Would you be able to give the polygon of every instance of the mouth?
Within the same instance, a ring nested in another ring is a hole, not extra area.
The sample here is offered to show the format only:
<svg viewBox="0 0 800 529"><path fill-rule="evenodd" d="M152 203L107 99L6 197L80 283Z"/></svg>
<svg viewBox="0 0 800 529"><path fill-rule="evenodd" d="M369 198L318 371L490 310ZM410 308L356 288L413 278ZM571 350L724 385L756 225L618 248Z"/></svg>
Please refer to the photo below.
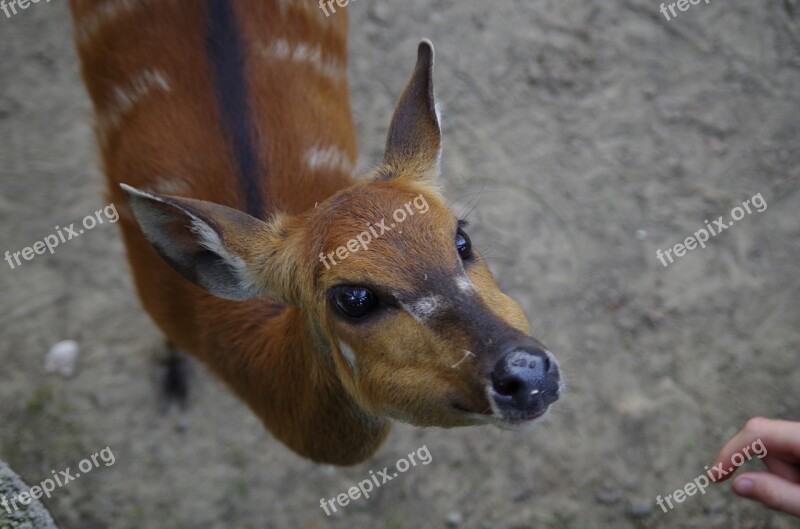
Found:
<svg viewBox="0 0 800 529"><path fill-rule="evenodd" d="M484 412L476 412L456 403L457 404L453 404L453 409L461 414L468 416L476 425L490 425L507 430L523 430L544 419L549 411L550 406L548 405L536 410L522 412L522 411L512 413L496 410L493 405Z"/></svg>
<svg viewBox="0 0 800 529"><path fill-rule="evenodd" d="M498 429L510 431L528 431L541 422L547 417L549 409L543 412L539 415L533 418L522 420L518 420L498 419L491 422L490 424Z"/></svg>
<svg viewBox="0 0 800 529"><path fill-rule="evenodd" d="M490 400L492 411L490 424L502 429L511 430L523 430L528 428L544 419L550 409L552 403L539 405L532 409L516 409L500 408L498 405L498 395L493 395L490 389Z"/></svg>

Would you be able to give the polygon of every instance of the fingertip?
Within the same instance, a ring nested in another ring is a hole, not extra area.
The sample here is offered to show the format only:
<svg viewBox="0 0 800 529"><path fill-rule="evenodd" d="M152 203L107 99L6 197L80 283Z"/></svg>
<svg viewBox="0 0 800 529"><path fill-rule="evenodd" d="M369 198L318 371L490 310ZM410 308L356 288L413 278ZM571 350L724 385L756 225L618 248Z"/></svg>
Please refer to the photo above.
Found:
<svg viewBox="0 0 800 529"><path fill-rule="evenodd" d="M736 478L733 483L733 488L736 493L741 496L747 497L752 496L755 487L755 483L752 477L747 474L745 474Z"/></svg>
<svg viewBox="0 0 800 529"><path fill-rule="evenodd" d="M770 508L781 511L800 517L800 486L790 483L776 475L765 473L756 472L741 475L733 482L733 490L740 496L761 503Z"/></svg>

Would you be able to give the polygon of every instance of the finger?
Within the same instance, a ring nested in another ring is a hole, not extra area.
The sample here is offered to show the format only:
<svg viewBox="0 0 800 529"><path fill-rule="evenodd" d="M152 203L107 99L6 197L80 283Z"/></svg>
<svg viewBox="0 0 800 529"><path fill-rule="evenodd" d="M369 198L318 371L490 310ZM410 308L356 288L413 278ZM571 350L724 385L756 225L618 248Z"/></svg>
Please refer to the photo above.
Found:
<svg viewBox="0 0 800 529"><path fill-rule="evenodd" d="M762 418L758 417L749 420L744 428L724 446L716 460L724 468L736 467L732 462L731 458L737 454L741 454L746 449L756 457L763 457L769 453L791 463L800 462L800 423ZM732 473L723 477L716 481L724 481L730 477Z"/></svg>
<svg viewBox="0 0 800 529"><path fill-rule="evenodd" d="M800 517L800 485L790 483L777 476L766 473L745 473L735 479L733 485L734 491L741 496L761 503L773 509L781 511Z"/></svg>
<svg viewBox="0 0 800 529"><path fill-rule="evenodd" d="M800 466L789 463L776 456L770 454L763 458L763 461L771 472L776 475L791 483L800 484Z"/></svg>

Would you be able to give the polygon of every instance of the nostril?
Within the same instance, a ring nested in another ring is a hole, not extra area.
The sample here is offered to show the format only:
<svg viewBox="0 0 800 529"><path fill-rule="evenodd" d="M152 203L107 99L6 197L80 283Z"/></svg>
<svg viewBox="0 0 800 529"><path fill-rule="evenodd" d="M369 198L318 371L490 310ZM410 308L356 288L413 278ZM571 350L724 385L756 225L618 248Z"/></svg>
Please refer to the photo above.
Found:
<svg viewBox="0 0 800 529"><path fill-rule="evenodd" d="M522 350L516 350L506 355L499 360L491 376L493 389L498 396L510 398L519 405L535 397L531 392L540 383L548 368L548 362L545 356L536 356Z"/></svg>
<svg viewBox="0 0 800 529"><path fill-rule="evenodd" d="M501 377L493 376L493 387L498 394L505 396L514 396L522 389L524 384L519 378L511 376Z"/></svg>
<svg viewBox="0 0 800 529"><path fill-rule="evenodd" d="M543 413L550 405L558 399L560 378L556 360L546 351L536 348L517 347L500 357L491 373L489 382L493 391L493 402L502 413L535 415Z"/></svg>

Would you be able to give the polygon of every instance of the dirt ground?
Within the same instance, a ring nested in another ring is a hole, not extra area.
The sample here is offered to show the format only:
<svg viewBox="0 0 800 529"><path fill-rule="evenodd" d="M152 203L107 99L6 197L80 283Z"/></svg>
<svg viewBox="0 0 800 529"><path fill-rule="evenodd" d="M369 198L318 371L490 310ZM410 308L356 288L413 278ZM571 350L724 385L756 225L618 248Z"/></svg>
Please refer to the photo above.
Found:
<svg viewBox="0 0 800 529"><path fill-rule="evenodd" d="M352 97L364 169L379 160L392 106L412 67L419 38L430 37L437 47L436 84L445 109L444 187L457 212L469 210L472 240L487 256L500 285L524 306L536 335L558 354L570 388L545 423L524 434L493 429L421 429L399 424L374 460L346 469L312 464L293 455L266 432L255 417L197 364L188 411L163 414L158 408L156 352L162 340L135 297L116 226L105 224L15 269L0 262L0 457L33 485L109 446L116 459L59 489L45 503L61 528L280 529L357 528L594 529L675 528L790 529L800 522L735 497L724 484L664 512L653 502L702 474L724 442L755 414L800 420L800 183L800 2L796 0L734 0L703 2L667 22L653 0L433 0L354 0L349 8ZM0 252L19 250L105 205L88 99L79 78L66 2L38 3L10 19L0 16ZM318 505L425 444L432 458L328 518ZM748 215L665 268L655 256L760 192L768 208ZM68 379L45 371L44 358L51 345L67 338L80 342L78 371Z"/></svg>

